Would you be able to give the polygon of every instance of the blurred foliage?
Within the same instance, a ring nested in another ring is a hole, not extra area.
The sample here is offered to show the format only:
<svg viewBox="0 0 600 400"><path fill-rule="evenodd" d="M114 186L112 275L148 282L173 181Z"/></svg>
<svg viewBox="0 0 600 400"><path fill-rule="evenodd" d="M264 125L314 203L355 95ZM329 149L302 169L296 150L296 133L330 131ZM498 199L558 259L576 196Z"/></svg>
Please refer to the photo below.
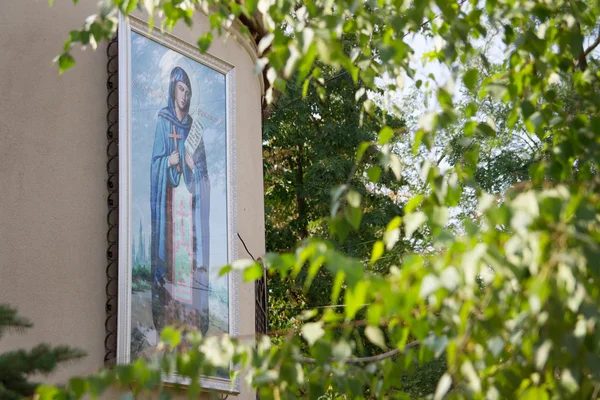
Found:
<svg viewBox="0 0 600 400"><path fill-rule="evenodd" d="M255 344L226 336L202 338L196 333L167 328L154 355L87 378L73 378L65 388L39 387L39 398L79 398L86 393L100 393L113 385L126 393L157 391L169 396L161 377L175 373L192 379L187 393L193 398L200 390L198 379L234 362L263 398L409 398L407 374L435 358L446 357L446 371L437 382L433 398L517 398L522 399L597 398L600 387L600 262L600 175L600 80L593 52L599 44L597 1L529 0L396 1L264 0L239 2L226 0L106 0L80 31L73 31L57 61L62 71L72 65L71 46L104 40L114 34L116 10L129 11L139 7L168 29L181 20L192 27L195 8L207 12L212 32L203 32L198 42L202 51L237 18L243 24L242 33L256 41L261 55L256 68L267 80L266 103L270 103L288 88L291 77L306 94L326 95L324 75L343 72L380 97L363 101L359 126L369 117L380 120L378 137L358 144L353 166L345 182L333 188L325 233L305 238L291 251L266 254L263 267L285 279L303 277L307 289L323 268L332 276L330 304L344 304L343 312L327 309L299 314L300 329L287 332L278 344L263 336ZM434 106L424 109L410 135L410 151L418 162L420 189L403 201L403 215L391 218L382 232L374 232L370 257L344 253L343 242L362 228L362 220L370 204L355 179L375 159L383 174L367 174L375 186L390 173L402 184L402 162L393 146L394 130L388 124L388 115L404 115L393 97L408 77L417 79L413 44L405 37L415 32L432 39L435 48L423 57L445 67L450 75L446 84L429 79ZM499 37L502 50L501 66L495 70L478 44L492 32ZM260 277L263 265L237 260L223 272L241 271L248 280ZM373 358L361 358L361 331L382 352ZM519 151L504 136L525 139L534 149L521 163ZM378 272L370 267L392 253L396 261L387 271ZM442 147L441 161L417 157ZM512 178L495 171L523 163ZM457 99L458 88L472 95ZM394 255L397 245L411 250ZM366 94L358 87L354 99ZM472 212L462 212L467 203Z"/></svg>
<svg viewBox="0 0 600 400"><path fill-rule="evenodd" d="M57 366L85 357L85 352L66 346L57 346L53 347L43 342L30 350L16 350L0 354L0 399L7 400L19 400L23 398L33 396L39 383L30 381L32 376L46 375L56 370ZM0 338L8 331L22 332L32 327L32 323L17 314L17 310L5 304L0 304Z"/></svg>

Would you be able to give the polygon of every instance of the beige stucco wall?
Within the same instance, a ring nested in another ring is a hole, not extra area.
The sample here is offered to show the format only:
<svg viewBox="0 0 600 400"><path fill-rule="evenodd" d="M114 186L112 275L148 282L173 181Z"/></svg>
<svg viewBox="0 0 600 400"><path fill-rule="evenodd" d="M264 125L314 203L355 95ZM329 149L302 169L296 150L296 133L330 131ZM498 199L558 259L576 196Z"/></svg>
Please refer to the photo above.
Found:
<svg viewBox="0 0 600 400"><path fill-rule="evenodd" d="M61 77L51 62L70 30L79 27L86 16L95 11L96 1L87 0L74 7L71 1L59 1L49 10L47 0L0 1L0 117L2 121L0 151L0 302L9 302L36 325L25 334L8 334L0 340L0 352L19 347L30 347L42 341L54 344L66 344L86 350L88 355L84 360L60 367L48 380L60 383L70 376L92 373L103 366L105 327L106 212L106 58L104 44L96 51L75 52L77 66ZM241 44L231 39L224 43L217 39L210 52L236 67L236 117L238 212L238 230L255 257L264 253L264 216L261 150L260 81L253 73L253 58ZM243 284L240 294L240 334L245 335L254 333L254 284ZM193 33L183 26L173 34L194 43L205 25L200 15ZM254 395L245 388L240 397L250 399ZM240 243L239 257L248 257Z"/></svg>

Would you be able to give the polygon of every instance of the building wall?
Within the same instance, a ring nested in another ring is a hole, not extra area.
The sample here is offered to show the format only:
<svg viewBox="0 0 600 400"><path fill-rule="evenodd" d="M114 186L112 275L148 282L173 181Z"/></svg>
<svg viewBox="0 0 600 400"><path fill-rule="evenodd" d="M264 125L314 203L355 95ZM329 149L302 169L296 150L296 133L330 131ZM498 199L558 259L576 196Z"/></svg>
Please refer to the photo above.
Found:
<svg viewBox="0 0 600 400"><path fill-rule="evenodd" d="M77 65L61 77L51 62L71 30L81 26L85 17L94 12L96 1L86 1L74 7L71 1L58 1L49 9L47 0L0 1L0 118L3 122L0 161L1 194L0 201L0 302L11 304L35 324L26 334L8 334L0 340L0 352L19 347L27 348L42 342L71 345L85 350L89 354L84 360L67 364L46 380L60 382L71 376L93 373L103 366L105 329L105 285L107 213L106 166L106 66L105 43L96 50L74 51ZM238 231L255 257L264 253L264 213L261 148L260 81L253 73L253 54L231 37L226 43L216 39L210 53L236 66L236 111ZM254 284L242 284L240 296L240 334L245 335L254 333ZM206 19L199 16L193 32L183 25L173 32L176 36L194 43L206 26ZM252 398L252 393L245 388L241 398ZM239 257L248 257L240 242Z"/></svg>

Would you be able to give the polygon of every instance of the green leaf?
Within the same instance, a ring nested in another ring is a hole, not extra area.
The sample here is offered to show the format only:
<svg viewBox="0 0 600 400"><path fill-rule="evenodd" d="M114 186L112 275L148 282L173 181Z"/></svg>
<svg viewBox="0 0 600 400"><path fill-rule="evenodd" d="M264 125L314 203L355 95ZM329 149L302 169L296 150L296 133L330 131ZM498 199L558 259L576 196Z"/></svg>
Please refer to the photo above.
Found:
<svg viewBox="0 0 600 400"><path fill-rule="evenodd" d="M528 119L535 111L535 106L530 102L532 101L526 100L521 105L522 114L524 119Z"/></svg>
<svg viewBox="0 0 600 400"><path fill-rule="evenodd" d="M271 3L269 0L258 0L258 3L257 8L260 13L265 14L267 13L270 7Z"/></svg>
<svg viewBox="0 0 600 400"><path fill-rule="evenodd" d="M435 224L440 226L444 226L447 222L449 218L449 211L447 207L434 207L428 210L427 215L431 224Z"/></svg>
<svg viewBox="0 0 600 400"><path fill-rule="evenodd" d="M423 279L420 286L419 298L426 298L432 294L440 288L441 284L440 279L436 276L432 274L427 274Z"/></svg>
<svg viewBox="0 0 600 400"><path fill-rule="evenodd" d="M496 99L502 99L508 92L507 86L502 84L496 83L490 83L492 84L488 84L485 88L486 92L491 96Z"/></svg>
<svg viewBox="0 0 600 400"><path fill-rule="evenodd" d="M424 198L425 197L421 194L420 194L413 197L409 200L404 208L405 212L408 213L412 213L422 202Z"/></svg>
<svg viewBox="0 0 600 400"><path fill-rule="evenodd" d="M315 359L317 365L323 365L329 362L329 358L331 357L332 346L330 342L325 340L317 341L314 346L311 346L310 351L311 356Z"/></svg>
<svg viewBox="0 0 600 400"><path fill-rule="evenodd" d="M358 89L355 94L355 101L357 101L362 97L363 97L366 91L367 90L363 87L362 87Z"/></svg>
<svg viewBox="0 0 600 400"><path fill-rule="evenodd" d="M344 185L340 185L332 189L332 202L335 202L339 200L341 196L347 189L348 188L347 185L343 184Z"/></svg>
<svg viewBox="0 0 600 400"><path fill-rule="evenodd" d="M365 334L369 341L379 347L385 350L387 347L385 343L385 339L381 329L375 326L367 326L365 329Z"/></svg>
<svg viewBox="0 0 600 400"><path fill-rule="evenodd" d="M362 210L359 208L352 207L348 207L346 210L346 219L355 230L359 230L362 219Z"/></svg>
<svg viewBox="0 0 600 400"><path fill-rule="evenodd" d="M361 197L359 193L353 190L349 190L347 194L347 199L348 203L351 207L356 208L360 207L361 199Z"/></svg>
<svg viewBox="0 0 600 400"><path fill-rule="evenodd" d="M245 4L250 15L254 14L257 9L258 4L258 0L245 0Z"/></svg>
<svg viewBox="0 0 600 400"><path fill-rule="evenodd" d="M304 324L301 329L301 333L304 339L308 342L309 346L313 346L316 342L318 340L324 336L325 332L323 328L323 324L322 320L317 322Z"/></svg>
<svg viewBox="0 0 600 400"><path fill-rule="evenodd" d="M231 263L231 267L233 270L240 271L244 270L254 265L256 262L250 259L240 259L236 260Z"/></svg>
<svg viewBox="0 0 600 400"><path fill-rule="evenodd" d="M400 227L402 222L402 218L398 216L393 217L388 223L386 227L386 231L391 231L396 229Z"/></svg>
<svg viewBox="0 0 600 400"><path fill-rule="evenodd" d="M182 336L180 331L170 326L167 326L162 330L161 335L161 340L166 343L171 347L169 348L174 348L178 346L181 341Z"/></svg>
<svg viewBox="0 0 600 400"><path fill-rule="evenodd" d="M70 42L80 42L81 40L81 35L80 31L74 30L69 32L69 39L65 44L64 51L68 51L72 43Z"/></svg>
<svg viewBox="0 0 600 400"><path fill-rule="evenodd" d="M304 285L304 292L307 293L313 280L325 261L326 261L326 257L324 255L320 255L313 258L312 259L309 266L306 279Z"/></svg>
<svg viewBox="0 0 600 400"><path fill-rule="evenodd" d="M473 92L476 86L478 79L479 75L479 71L476 69L469 69L463 76L463 81L465 85L469 90Z"/></svg>
<svg viewBox="0 0 600 400"><path fill-rule="evenodd" d="M392 139L393 135L393 131L390 127L386 126L385 127L381 129L378 135L378 144L382 145L386 144Z"/></svg>
<svg viewBox="0 0 600 400"><path fill-rule="evenodd" d="M198 40L198 43L199 49L201 53L205 53L210 47L213 41L213 36L211 32L207 32L201 36Z"/></svg>
<svg viewBox="0 0 600 400"><path fill-rule="evenodd" d="M258 263L253 263L251 266L245 269L243 274L244 276L244 281L247 282L254 281L262 278L264 273L262 266Z"/></svg>
<svg viewBox="0 0 600 400"><path fill-rule="evenodd" d="M135 0L129 0L127 4L126 10L126 14L128 14L132 12L136 7L137 5L137 1Z"/></svg>
<svg viewBox="0 0 600 400"><path fill-rule="evenodd" d="M476 131L481 134L485 136L493 137L497 135L495 131L491 126L486 123L478 123L476 127Z"/></svg>
<svg viewBox="0 0 600 400"><path fill-rule="evenodd" d="M518 397L519 400L549 400L550 398L546 390L540 387L530 387L524 392L520 395Z"/></svg>
<svg viewBox="0 0 600 400"><path fill-rule="evenodd" d="M306 79L303 84L302 89L302 98L306 98L307 95L310 82L310 79Z"/></svg>
<svg viewBox="0 0 600 400"><path fill-rule="evenodd" d="M450 388L452 383L452 379L450 375L446 372L442 376L438 382L434 396L434 400L440 400L444 399L446 394Z"/></svg>
<svg viewBox="0 0 600 400"><path fill-rule="evenodd" d="M218 29L220 28L224 18L222 14L218 13L213 13L209 15L209 19L210 25L212 29ZM203 35L204 36L207 34Z"/></svg>
<svg viewBox="0 0 600 400"><path fill-rule="evenodd" d="M373 247L370 262L371 264L375 264L383 254L384 252L384 243L381 241L376 241Z"/></svg>
<svg viewBox="0 0 600 400"><path fill-rule="evenodd" d="M63 53L58 57L59 73L60 74L62 74L75 65L75 61L73 57L68 53Z"/></svg>
<svg viewBox="0 0 600 400"><path fill-rule="evenodd" d="M335 275L335 279L333 284L331 296L331 303L335 305L336 303L337 305L340 295L341 291L346 275L344 271L338 271Z"/></svg>
<svg viewBox="0 0 600 400"><path fill-rule="evenodd" d="M332 355L335 359L340 360L344 360L350 358L352 355L352 349L350 345L347 341L343 340L341 340L334 345L332 349Z"/></svg>
<svg viewBox="0 0 600 400"><path fill-rule="evenodd" d="M117 365L115 368L116 375L119 383L127 386L131 384L135 381L135 377L134 370L132 365Z"/></svg>
<svg viewBox="0 0 600 400"><path fill-rule="evenodd" d="M362 142L359 146L357 150L356 157L356 162L360 162L360 161L368 148L372 145L371 144L370 142Z"/></svg>
<svg viewBox="0 0 600 400"><path fill-rule="evenodd" d="M487 340L487 347L488 349L494 357L498 357L502 352L504 349L505 344L503 339L497 336L491 338Z"/></svg>
<svg viewBox="0 0 600 400"><path fill-rule="evenodd" d="M371 167L367 169L367 175L372 183L377 183L379 180L381 175L382 169L378 166L371 166Z"/></svg>
<svg viewBox="0 0 600 400"><path fill-rule="evenodd" d="M72 392L75 397L75 398L79 398L83 396L87 391L87 382L85 379L76 377L70 379L68 385L69 390Z"/></svg>
<svg viewBox="0 0 600 400"><path fill-rule="evenodd" d="M552 347L552 343L550 340L546 340L537 350L535 353L535 365L537 369L541 371L544 367L548 359L549 354Z"/></svg>
<svg viewBox="0 0 600 400"><path fill-rule="evenodd" d="M397 180L401 180L401 168L402 170L401 163L399 157L395 154L391 153L393 154L390 154L389 164L392 171Z"/></svg>
<svg viewBox="0 0 600 400"><path fill-rule="evenodd" d="M231 263L231 267L225 267L221 269L221 274L229 272L233 270L236 271L240 271L244 273L244 277L246 280L246 277L250 278L257 275L258 268L261 270L260 276L262 277L262 266L256 262L252 260L248 259L238 259ZM247 271L251 271L247 274L246 276ZM253 278L249 280L254 280Z"/></svg>
<svg viewBox="0 0 600 400"><path fill-rule="evenodd" d="M296 317L301 321L305 321L309 320L313 318L318 314L318 310L316 309L311 309L309 310L303 310L301 314Z"/></svg>
<svg viewBox="0 0 600 400"><path fill-rule="evenodd" d="M579 391L580 387L578 380L573 374L572 369L568 368L563 368L561 372L560 386L564 388L569 394L573 395Z"/></svg>
<svg viewBox="0 0 600 400"><path fill-rule="evenodd" d="M461 281L461 277L457 269L453 266L449 266L443 270L440 274L440 279L443 287L450 291L456 290L460 285Z"/></svg>
<svg viewBox="0 0 600 400"><path fill-rule="evenodd" d="M60 393L59 389L55 387L47 385L41 385L37 387L36 392L37 396L36 399L43 400L55 400L57 395L61 394Z"/></svg>
<svg viewBox="0 0 600 400"><path fill-rule="evenodd" d="M374 110L376 109L376 105L375 104L371 99L367 99L363 104L363 108L366 113L370 115L373 114Z"/></svg>
<svg viewBox="0 0 600 400"><path fill-rule="evenodd" d="M383 315L383 307L381 304L377 303L374 303L370 304L367 310L367 319L369 324L375 326L381 324L381 320Z"/></svg>
<svg viewBox="0 0 600 400"><path fill-rule="evenodd" d="M349 320L353 319L358 311L365 306L366 297L367 293L367 283L364 281L358 281L354 287L346 289L345 297L345 301L346 307L345 309L346 319Z"/></svg>
<svg viewBox="0 0 600 400"><path fill-rule="evenodd" d="M340 242L344 242L353 227L350 224L346 219L342 218L333 218L329 220L329 231L332 236L337 236Z"/></svg>
<svg viewBox="0 0 600 400"><path fill-rule="evenodd" d="M462 375L466 378L469 388L475 393L481 393L482 389L480 380L471 361L465 360L462 364L460 368Z"/></svg>
<svg viewBox="0 0 600 400"><path fill-rule="evenodd" d="M413 212L404 216L403 220L405 227L405 237L409 239L412 235L427 219L426 215L422 212Z"/></svg>
<svg viewBox="0 0 600 400"><path fill-rule="evenodd" d="M231 265L226 265L221 268L219 272L219 276L223 276L231 272L233 269Z"/></svg>
<svg viewBox="0 0 600 400"><path fill-rule="evenodd" d="M396 229L387 230L384 234L383 240L385 244L386 250L390 251L395 245L398 241L400 237L400 229L398 228L394 228Z"/></svg>

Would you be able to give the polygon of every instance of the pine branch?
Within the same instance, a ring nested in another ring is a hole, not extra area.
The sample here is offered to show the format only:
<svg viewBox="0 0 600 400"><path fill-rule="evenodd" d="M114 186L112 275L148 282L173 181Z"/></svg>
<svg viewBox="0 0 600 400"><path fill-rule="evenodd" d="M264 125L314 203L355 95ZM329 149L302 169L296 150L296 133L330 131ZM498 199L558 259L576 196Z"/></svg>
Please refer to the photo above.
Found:
<svg viewBox="0 0 600 400"><path fill-rule="evenodd" d="M7 304L0 304L0 338L3 334L5 330L13 330L21 332L28 328L32 328L32 323L28 320L24 318L17 315L17 310L11 307Z"/></svg>
<svg viewBox="0 0 600 400"><path fill-rule="evenodd" d="M21 400L23 396L17 392L14 391L7 388L0 381L0 399L7 400Z"/></svg>
<svg viewBox="0 0 600 400"><path fill-rule="evenodd" d="M57 364L80 359L86 355L85 352L65 346L60 346L53 348L49 345L44 343L35 347L29 351L25 350L18 350L0 355L0 377L9 372L24 374L28 375L36 373L48 374L56 368Z"/></svg>
<svg viewBox="0 0 600 400"><path fill-rule="evenodd" d="M20 399L23 397L28 397L33 396L36 389L39 384L38 382L29 382L24 375L18 375L10 377L4 375L0 381L0 399L13 398L12 396L17 396L15 398Z"/></svg>
<svg viewBox="0 0 600 400"><path fill-rule="evenodd" d="M53 348L47 344L41 344L29 351L23 350L18 350L6 353L0 354L0 399L8 399L32 396L38 384L37 382L29 382L28 376L36 373L47 374L51 373L59 363L64 363L79 359L85 356L84 352L64 346L60 346Z"/></svg>

